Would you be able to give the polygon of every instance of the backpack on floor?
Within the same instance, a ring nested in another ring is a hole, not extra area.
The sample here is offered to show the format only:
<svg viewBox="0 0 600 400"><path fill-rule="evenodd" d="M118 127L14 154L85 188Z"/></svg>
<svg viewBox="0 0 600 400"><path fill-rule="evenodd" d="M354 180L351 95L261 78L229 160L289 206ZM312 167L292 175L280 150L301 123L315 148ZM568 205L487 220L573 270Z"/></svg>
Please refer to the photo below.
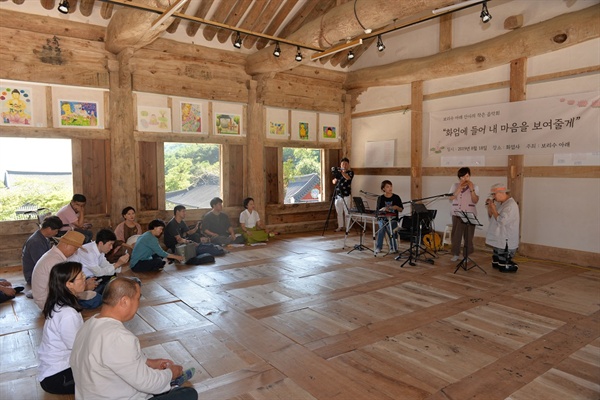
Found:
<svg viewBox="0 0 600 400"><path fill-rule="evenodd" d="M194 257L189 259L186 263L188 265L201 265L205 264L214 263L215 259L213 255L206 253L202 253L204 254L198 254L198 255Z"/></svg>
<svg viewBox="0 0 600 400"><path fill-rule="evenodd" d="M207 253L213 256L220 256L226 254L225 250L221 246L209 243L205 243L207 244L199 244L196 248L196 254L202 254Z"/></svg>

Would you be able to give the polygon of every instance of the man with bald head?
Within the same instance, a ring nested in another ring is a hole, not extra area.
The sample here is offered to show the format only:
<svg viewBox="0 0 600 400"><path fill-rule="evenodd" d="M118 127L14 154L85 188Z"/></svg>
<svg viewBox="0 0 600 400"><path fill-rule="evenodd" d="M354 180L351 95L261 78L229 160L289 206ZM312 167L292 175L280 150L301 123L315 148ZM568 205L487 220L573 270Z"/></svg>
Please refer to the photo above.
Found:
<svg viewBox="0 0 600 400"><path fill-rule="evenodd" d="M34 301L41 311L43 309L48 295L49 279L51 269L57 264L66 261L68 257L72 256L83 244L85 240L85 236L81 233L74 231L68 231L65 235L61 237L58 244L45 253L36 263L31 277L32 293ZM101 305L101 296L95 296L90 299L78 301L83 308L95 308ZM95 278L90 278L86 280L86 291L92 291L97 285Z"/></svg>
<svg viewBox="0 0 600 400"><path fill-rule="evenodd" d="M171 381L182 375L182 367L167 359L148 359L141 350L139 339L122 324L132 319L138 310L141 294L141 289L138 283L128 278L118 277L108 283L103 294L103 304L100 312L86 321L76 336L70 358L70 362L75 382L75 399L125 399L196 400L198 395L194 388L187 387L171 387Z"/></svg>

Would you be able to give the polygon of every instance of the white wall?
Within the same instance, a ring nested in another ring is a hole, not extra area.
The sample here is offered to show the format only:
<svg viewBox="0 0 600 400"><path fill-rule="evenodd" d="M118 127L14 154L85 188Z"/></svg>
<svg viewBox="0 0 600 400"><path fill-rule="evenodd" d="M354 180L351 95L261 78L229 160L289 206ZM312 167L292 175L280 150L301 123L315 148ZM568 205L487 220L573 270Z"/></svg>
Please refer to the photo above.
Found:
<svg viewBox="0 0 600 400"><path fill-rule="evenodd" d="M524 182L521 241L526 243L600 253L600 178L526 178ZM410 167L410 112L398 112L353 119L352 167L365 167L364 146L367 141L396 139L396 152L394 167ZM600 65L600 38L552 53L530 58L527 62L528 77ZM505 88L432 100L424 102L423 139L423 167L440 167L441 155L428 155L428 112L488 104L509 102L509 89ZM527 98L531 99L596 90L600 91L600 79L598 73L594 73L529 84L527 88ZM424 81L424 94L432 93L509 80L510 66L507 65L467 75ZM410 104L410 85L372 88L361 94L355 112L362 112ZM410 201L410 176L355 176L353 186L354 195L359 195L359 190L380 194L379 184L384 179L390 179L394 185L394 192L400 195L403 201ZM479 177L475 175L472 180L479 186L481 199L477 207L479 216L484 226L476 231L476 236L485 236L488 224L484 203L491 185L495 183L506 183L506 177ZM423 177L423 197L445 194L458 178L454 175L445 177ZM430 209L437 209L436 230L443 231L446 224L451 223L448 198L439 198L426 205ZM553 154L524 156L525 166L553 166ZM486 156L485 166L507 166L507 156ZM590 152L600 152L600 126L598 140L590 144Z"/></svg>

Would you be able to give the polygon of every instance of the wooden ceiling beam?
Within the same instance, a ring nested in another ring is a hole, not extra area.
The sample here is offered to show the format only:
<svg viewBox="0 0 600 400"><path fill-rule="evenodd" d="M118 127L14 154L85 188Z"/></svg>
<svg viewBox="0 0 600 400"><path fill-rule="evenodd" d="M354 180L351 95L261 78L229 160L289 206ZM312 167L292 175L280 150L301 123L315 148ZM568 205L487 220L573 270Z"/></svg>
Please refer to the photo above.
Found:
<svg viewBox="0 0 600 400"><path fill-rule="evenodd" d="M263 32L279 8L283 0L270 0L267 4L260 15L252 26L252 27L248 29L257 32ZM245 36L243 40L243 46L248 49L252 48L258 39L258 37L252 36Z"/></svg>
<svg viewBox="0 0 600 400"><path fill-rule="evenodd" d="M238 0L221 0L217 8L211 18L211 22L212 21L224 24L226 19L233 10L237 4ZM218 27L212 26L204 26L202 33L205 39L209 41L213 39L217 33Z"/></svg>
<svg viewBox="0 0 600 400"><path fill-rule="evenodd" d="M81 14L84 16L88 17L92 14L94 6L95 0L81 0L80 9Z"/></svg>
<svg viewBox="0 0 600 400"><path fill-rule="evenodd" d="M177 30L182 20L178 18L174 18L174 19L168 27L166 31L169 33L175 33ZM188 2L184 4L182 8L180 10L181 13L186 13L186 12L188 8L192 1L188 1Z"/></svg>
<svg viewBox="0 0 600 400"><path fill-rule="evenodd" d="M225 24L233 26L237 26L244 15L252 4L253 0L239 0L237 5L232 10L225 21ZM230 36L234 33L231 30L220 28L217 33L217 40L221 43L225 43Z"/></svg>
<svg viewBox="0 0 600 400"><path fill-rule="evenodd" d="M214 1L215 0L205 0L201 2L200 6L196 12L195 17L200 19L204 19L208 13ZM194 37L199 29L201 24L197 22L189 22L186 29L186 32L189 37Z"/></svg>
<svg viewBox="0 0 600 400"><path fill-rule="evenodd" d="M264 33L270 35L274 35L277 30L281 25L285 19L289 14L298 1L296 0L292 0L283 4L282 6L275 16L270 22L267 27L263 32ZM261 40L266 41L261 38L256 38L256 43L257 49L260 44Z"/></svg>

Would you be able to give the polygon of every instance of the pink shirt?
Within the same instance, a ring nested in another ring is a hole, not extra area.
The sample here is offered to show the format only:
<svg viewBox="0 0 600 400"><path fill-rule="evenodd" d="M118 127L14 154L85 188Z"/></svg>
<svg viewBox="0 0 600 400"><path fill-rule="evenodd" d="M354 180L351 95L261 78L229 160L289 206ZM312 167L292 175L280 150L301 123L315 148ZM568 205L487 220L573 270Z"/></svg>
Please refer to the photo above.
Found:
<svg viewBox="0 0 600 400"><path fill-rule="evenodd" d="M477 215L476 205L472 202L471 191L467 185L466 187L462 189L458 196L452 200L451 211L452 215L454 215L456 211L466 211L474 213L474 215ZM454 193L460 184L461 183L456 183L451 186L450 193ZM474 190L476 195L479 196L479 189L477 185L474 185Z"/></svg>
<svg viewBox="0 0 600 400"><path fill-rule="evenodd" d="M60 231L67 231L71 227L73 227L73 224L77 222L79 217L78 215L72 207L70 203L60 209L56 214L62 221L64 226Z"/></svg>

